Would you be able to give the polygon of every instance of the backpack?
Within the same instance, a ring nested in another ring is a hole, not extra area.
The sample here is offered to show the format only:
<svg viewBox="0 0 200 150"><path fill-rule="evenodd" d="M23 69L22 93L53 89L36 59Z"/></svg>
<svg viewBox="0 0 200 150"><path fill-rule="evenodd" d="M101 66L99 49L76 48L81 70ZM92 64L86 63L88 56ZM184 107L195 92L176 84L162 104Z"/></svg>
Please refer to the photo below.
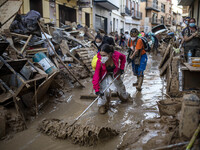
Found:
<svg viewBox="0 0 200 150"><path fill-rule="evenodd" d="M148 41L146 37L138 37L136 43L135 41L135 46L136 46L138 39L142 39L143 45L144 45L144 49L146 52L150 52L151 48L149 45ZM131 40L129 38L129 46L131 44Z"/></svg>
<svg viewBox="0 0 200 150"><path fill-rule="evenodd" d="M94 69L94 72L96 68L96 64L98 59L97 54L93 57L91 64L92 66L93 71Z"/></svg>

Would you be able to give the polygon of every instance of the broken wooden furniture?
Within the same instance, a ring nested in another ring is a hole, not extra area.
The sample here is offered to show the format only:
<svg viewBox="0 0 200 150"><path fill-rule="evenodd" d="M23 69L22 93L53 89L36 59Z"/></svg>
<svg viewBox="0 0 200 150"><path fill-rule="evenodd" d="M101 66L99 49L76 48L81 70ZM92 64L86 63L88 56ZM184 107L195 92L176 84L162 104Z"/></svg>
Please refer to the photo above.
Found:
<svg viewBox="0 0 200 150"><path fill-rule="evenodd" d="M93 71L91 63L93 58L97 53L93 48L79 48L81 49L77 49L75 50L78 55L82 61L83 63L89 71L91 76L94 74L94 69Z"/></svg>
<svg viewBox="0 0 200 150"><path fill-rule="evenodd" d="M27 103L33 102L35 105L36 116L38 113L38 106L42 103L44 103L42 98L46 93L50 85L57 73L58 72L53 73L52 75L48 77L46 73L38 68L38 70L40 70L40 73L36 72L31 66L29 66L29 69L24 69L28 67L24 64L27 64L27 59L22 59L20 60L15 60L13 61L9 60L5 61L22 77L25 82L23 82L17 78L16 77L11 70L7 69L7 65L1 65L0 72L0 77L4 83L6 83L11 90L12 88L13 93L7 92L1 93L0 98L0 105L6 105L12 102L12 99L18 97L19 103L22 99L26 107L33 107ZM31 100L26 98L27 93L33 93L33 98L32 96ZM29 71L33 69L32 73ZM30 86L25 86L25 84L27 84Z"/></svg>
<svg viewBox="0 0 200 150"><path fill-rule="evenodd" d="M17 13L22 5L22 2L20 1L11 1L3 0L1 1L0 2L0 20L2 28L1 26L0 30L4 31L2 30L6 29L10 29L9 28L15 17Z"/></svg>
<svg viewBox="0 0 200 150"><path fill-rule="evenodd" d="M71 74L73 78L83 87L85 87L74 75L69 69L67 65L66 67L66 65L62 60L58 54L56 53L55 49L50 43L50 42L45 33L39 22L38 23L38 24L40 28L48 43L51 48L54 52L55 56L57 57L60 62L70 74L70 76Z"/></svg>
<svg viewBox="0 0 200 150"><path fill-rule="evenodd" d="M194 67L188 64L189 63L183 63L185 64L181 66L182 76L182 83L183 91L194 90L200 91L200 67Z"/></svg>

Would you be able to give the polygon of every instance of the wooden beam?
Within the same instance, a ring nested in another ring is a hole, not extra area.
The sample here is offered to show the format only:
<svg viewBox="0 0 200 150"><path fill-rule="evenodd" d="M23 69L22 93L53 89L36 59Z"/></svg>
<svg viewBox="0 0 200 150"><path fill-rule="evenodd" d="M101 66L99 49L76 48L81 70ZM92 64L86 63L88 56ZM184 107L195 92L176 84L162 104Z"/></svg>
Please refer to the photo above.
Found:
<svg viewBox="0 0 200 150"><path fill-rule="evenodd" d="M85 87L75 76L69 69L67 65L66 67L66 65L62 60L53 47L50 43L48 38L46 36L43 29L42 28L39 22L38 23L38 24L46 39L48 43L54 52L56 56L59 60L60 62L66 69L70 74L70 76L71 74L73 78L83 87Z"/></svg>
<svg viewBox="0 0 200 150"><path fill-rule="evenodd" d="M23 38L29 38L29 36L28 35L24 35L11 32L9 33L11 36L15 36Z"/></svg>
<svg viewBox="0 0 200 150"><path fill-rule="evenodd" d="M23 54L24 51L29 42L32 37L32 33L27 40L20 53Z"/></svg>

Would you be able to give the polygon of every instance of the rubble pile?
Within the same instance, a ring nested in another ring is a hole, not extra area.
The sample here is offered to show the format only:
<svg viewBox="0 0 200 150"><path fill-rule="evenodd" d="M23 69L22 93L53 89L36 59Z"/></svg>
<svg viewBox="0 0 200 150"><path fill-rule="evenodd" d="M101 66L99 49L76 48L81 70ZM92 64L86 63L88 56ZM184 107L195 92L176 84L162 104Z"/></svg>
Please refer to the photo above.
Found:
<svg viewBox="0 0 200 150"><path fill-rule="evenodd" d="M83 84L79 81L92 75L93 71L91 67L91 59L97 53L92 42L95 38L96 32L92 29L78 25L74 22L72 23L66 21L65 25L59 28L50 23L45 23L39 12L32 10L24 15L17 14L23 2L17 1L12 2L7 1L0 7L1 11L0 17L5 19L1 20L0 37L0 105L6 108L14 103L19 118L17 118L23 122L19 126L26 127L26 121L30 115L38 115L38 111L44 103L49 100L44 97L49 89L57 93L60 91L68 91L75 86L83 86ZM11 125L21 121L18 121L12 117L8 118L5 122ZM15 9L10 13L9 11L13 6ZM19 131L17 126L15 131ZM59 94L55 94L57 97Z"/></svg>

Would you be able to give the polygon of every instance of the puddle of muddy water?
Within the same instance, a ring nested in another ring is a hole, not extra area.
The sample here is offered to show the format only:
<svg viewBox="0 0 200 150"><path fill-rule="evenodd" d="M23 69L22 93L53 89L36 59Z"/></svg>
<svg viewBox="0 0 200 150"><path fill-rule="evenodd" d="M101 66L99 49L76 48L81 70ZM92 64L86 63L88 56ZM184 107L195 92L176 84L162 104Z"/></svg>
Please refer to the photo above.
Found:
<svg viewBox="0 0 200 150"><path fill-rule="evenodd" d="M51 103L44 107L38 118L28 125L28 130L18 133L11 139L6 141L0 141L0 149L7 150L15 149L16 150L33 150L37 149L48 150L54 149L55 150L64 150L68 149L77 150L90 150L94 149L100 150L105 149L113 150L120 146L120 143L125 143L124 139L130 131L133 131L137 129L141 126L143 120L155 117L158 117L158 110L156 105L156 101L162 100L162 89L163 83L159 76L159 72L158 68L159 60L153 60L151 55L149 56L147 68L145 72L144 82L142 88L144 89L140 92L137 92L135 87L132 86L132 83L136 81L136 77L132 75L131 66L129 66L126 72L123 80L126 87L128 93L130 93L133 98L133 103L130 102L121 104L118 99L113 99L111 102L111 108L106 115L102 115L98 114L98 109L95 103L78 122L80 124L88 124L86 123L94 124L101 127L106 126L111 127L114 129L121 131L121 133L116 137L92 147L82 147L75 145L71 143L67 140L60 140L41 134L37 131L38 123L42 121L45 118L55 118L62 119L66 121L73 121L77 116L81 114L84 109L93 101L91 100L86 100L80 99L80 95L92 93L92 88L91 79L84 82L86 87L87 88L81 89L74 89L70 95L66 96L66 99L64 103L56 103L58 104ZM155 136L157 132L151 132L145 133L144 138L138 139L138 145L141 145L137 147L140 149L143 147L141 143L147 142L150 137ZM159 59L159 57L155 57L154 59Z"/></svg>

